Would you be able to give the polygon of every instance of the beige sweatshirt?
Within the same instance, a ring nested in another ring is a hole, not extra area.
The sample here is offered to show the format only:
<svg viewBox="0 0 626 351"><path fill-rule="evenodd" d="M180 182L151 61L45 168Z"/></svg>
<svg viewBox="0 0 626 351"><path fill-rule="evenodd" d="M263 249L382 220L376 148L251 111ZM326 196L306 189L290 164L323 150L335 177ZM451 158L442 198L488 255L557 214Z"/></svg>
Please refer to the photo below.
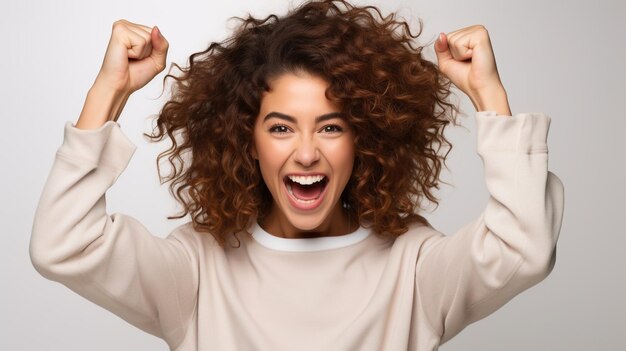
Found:
<svg viewBox="0 0 626 351"><path fill-rule="evenodd" d="M251 236L238 235L242 239L241 248L219 247L212 236L195 232L190 223L179 226L165 239L153 235L136 219L120 213L107 214L105 193L129 164L136 147L112 120L96 130L79 130L70 121L65 124L63 143L58 150L35 215L30 250L32 262L41 275L61 283L141 329L164 339L172 350L435 350L469 324L490 314L519 293L545 278L554 266L556 244L563 216L564 190L560 179L548 170L547 136L551 118L538 113L498 116L491 111L477 113L477 151L483 161L486 185L490 195L482 215L448 237L429 226L415 226L396 240L382 239L365 227L345 236L304 239L277 238L254 225Z"/></svg>

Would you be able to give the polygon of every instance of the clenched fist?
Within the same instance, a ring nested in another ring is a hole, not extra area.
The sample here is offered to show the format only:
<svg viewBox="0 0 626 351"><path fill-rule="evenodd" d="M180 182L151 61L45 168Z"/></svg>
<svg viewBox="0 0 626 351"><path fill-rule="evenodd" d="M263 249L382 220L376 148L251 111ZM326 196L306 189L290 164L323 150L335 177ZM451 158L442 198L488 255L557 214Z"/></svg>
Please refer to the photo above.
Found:
<svg viewBox="0 0 626 351"><path fill-rule="evenodd" d="M152 28L122 20L113 23L112 34L106 52L101 69L96 80L96 84L102 84L118 91L130 94L144 86L153 78L165 68L167 51L169 45L156 26Z"/></svg>
<svg viewBox="0 0 626 351"><path fill-rule="evenodd" d="M167 52L169 45L156 26L152 28L122 20L114 22L111 36L100 71L93 85L88 94L76 127L82 129L93 129L98 128L108 121L117 121L120 114L129 96L134 92L144 86L165 68Z"/></svg>
<svg viewBox="0 0 626 351"><path fill-rule="evenodd" d="M435 44L435 51L437 55L439 69L455 85L468 96L478 111L492 110L502 115L511 115L505 90L499 76L488 32L484 26L476 25L457 30L448 34L441 33Z"/></svg>

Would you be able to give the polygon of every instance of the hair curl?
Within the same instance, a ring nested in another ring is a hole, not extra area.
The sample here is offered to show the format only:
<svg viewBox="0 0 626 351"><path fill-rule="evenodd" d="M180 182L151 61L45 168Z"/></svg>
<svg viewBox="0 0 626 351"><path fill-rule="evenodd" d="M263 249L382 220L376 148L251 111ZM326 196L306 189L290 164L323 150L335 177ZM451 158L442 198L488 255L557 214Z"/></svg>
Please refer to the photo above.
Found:
<svg viewBox="0 0 626 351"><path fill-rule="evenodd" d="M179 76L167 74L163 83L169 78L174 80L171 99L164 105L157 119L158 132L146 136L159 142L167 134L173 145L158 156L157 163L161 183L170 182L170 192L183 207L183 211L169 220L191 215L194 230L211 233L222 246L230 236L247 229L253 219L263 220L271 206L272 198L261 177L258 165L250 154L254 126L263 93L269 90L270 79L285 73L303 71L320 77L328 81L327 98L338 104L355 133L355 161L352 175L342 196L350 216L363 225L371 226L377 234L395 237L405 233L412 222L428 223L418 212L424 199L439 205L431 190L439 187L439 174L452 147L443 134L444 128L455 119L457 107L448 101L451 82L441 74L436 65L422 58L422 47L413 43L422 31L421 19L418 34L413 34L407 22L396 18L395 13L384 17L378 8L371 6L357 7L342 0L307 2L284 16L269 15L266 19L240 18L241 24L231 37L220 43L213 42L206 50L192 54L187 68L172 64L182 72ZM158 161L167 156L174 171L162 177ZM437 154L445 145L448 150L442 155Z"/></svg>

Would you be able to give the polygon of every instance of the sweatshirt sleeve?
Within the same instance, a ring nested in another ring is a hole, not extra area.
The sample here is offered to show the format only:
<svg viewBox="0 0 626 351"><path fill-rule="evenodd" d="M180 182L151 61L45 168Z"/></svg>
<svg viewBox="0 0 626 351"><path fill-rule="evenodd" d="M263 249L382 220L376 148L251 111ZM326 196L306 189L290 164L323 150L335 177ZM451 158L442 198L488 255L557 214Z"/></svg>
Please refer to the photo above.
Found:
<svg viewBox="0 0 626 351"><path fill-rule="evenodd" d="M162 338L172 346L183 338L188 320L194 307L197 287L197 269L190 244L171 235L165 239L151 235L139 221L123 214L107 214L105 193L114 183L126 167L137 147L122 133L118 122L109 121L96 130L80 130L68 121L64 129L64 141L58 150L35 213L30 244L30 258L36 270L46 278L60 282L84 297L109 310L140 329Z"/></svg>
<svg viewBox="0 0 626 351"><path fill-rule="evenodd" d="M452 235L446 236L440 233L425 243L416 268L416 288L421 300L421 305L431 325L440 336L442 344L458 333L469 324L490 314L521 292L543 280L552 271L556 256L556 244L560 230L564 208L564 188L559 178L548 170L548 156L547 137L551 118L541 113L523 113L512 117L496 115L492 110L476 113L477 133L477 152L483 162L486 186L489 194L486 207L477 220L469 223Z"/></svg>

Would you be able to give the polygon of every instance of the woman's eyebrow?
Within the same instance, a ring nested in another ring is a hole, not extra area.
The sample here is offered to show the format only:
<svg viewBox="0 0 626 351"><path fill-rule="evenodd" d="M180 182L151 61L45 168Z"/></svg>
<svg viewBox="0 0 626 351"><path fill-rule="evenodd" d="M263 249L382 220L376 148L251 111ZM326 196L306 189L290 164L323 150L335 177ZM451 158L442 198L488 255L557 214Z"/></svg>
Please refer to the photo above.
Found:
<svg viewBox="0 0 626 351"><path fill-rule="evenodd" d="M278 112L269 112L264 118L264 122L271 118L278 118L287 121L291 123L298 123L295 117L285 114ZM317 123L336 118L343 118L343 115L339 112L332 112L325 114L321 115L315 118L315 123Z"/></svg>

